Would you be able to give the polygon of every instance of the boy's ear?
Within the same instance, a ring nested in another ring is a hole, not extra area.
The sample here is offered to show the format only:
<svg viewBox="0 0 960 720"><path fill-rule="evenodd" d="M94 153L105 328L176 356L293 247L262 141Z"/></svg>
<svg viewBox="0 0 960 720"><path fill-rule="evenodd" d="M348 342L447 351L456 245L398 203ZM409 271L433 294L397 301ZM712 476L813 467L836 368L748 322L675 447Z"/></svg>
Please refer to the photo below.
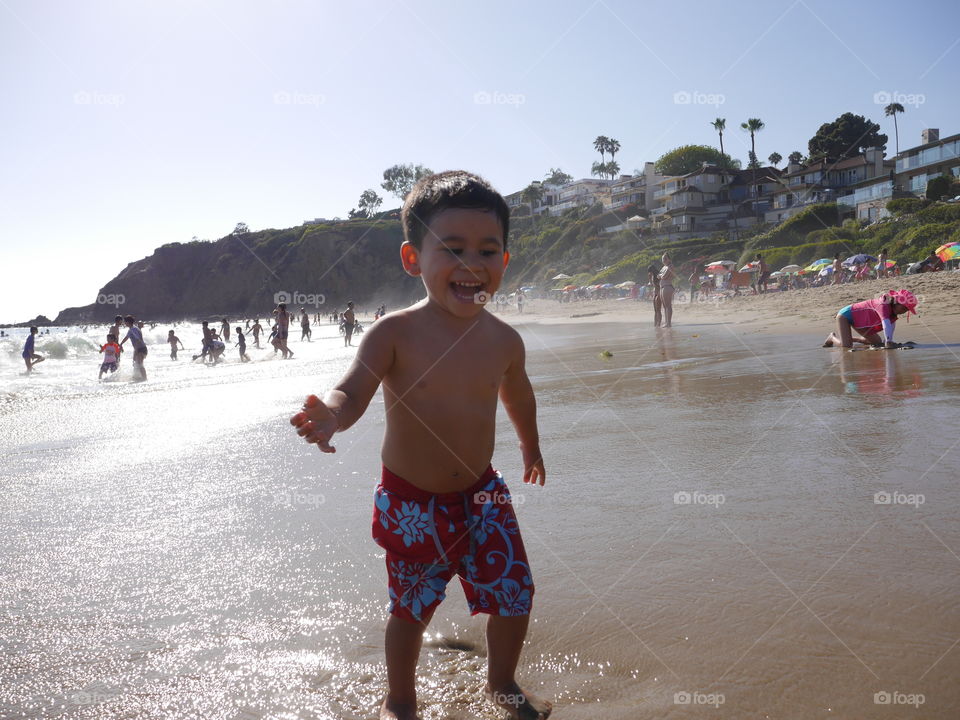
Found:
<svg viewBox="0 0 960 720"><path fill-rule="evenodd" d="M504 269L506 269L509 263L510 259L510 255L509 251L504 251Z"/></svg>
<svg viewBox="0 0 960 720"><path fill-rule="evenodd" d="M421 271L419 267L419 251L413 244L408 241L404 241L401 246L400 251L402 264L405 271L408 274L415 277L420 275Z"/></svg>

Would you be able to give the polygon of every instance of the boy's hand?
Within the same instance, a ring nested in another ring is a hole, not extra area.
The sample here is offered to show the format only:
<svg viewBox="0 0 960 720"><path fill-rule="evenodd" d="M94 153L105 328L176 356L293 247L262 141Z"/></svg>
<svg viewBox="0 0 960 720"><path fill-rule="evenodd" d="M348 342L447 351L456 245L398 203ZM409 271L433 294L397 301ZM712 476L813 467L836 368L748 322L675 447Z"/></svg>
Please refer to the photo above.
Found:
<svg viewBox="0 0 960 720"><path fill-rule="evenodd" d="M339 421L336 415L315 395L310 395L305 402L303 410L292 417L290 421L297 429L297 433L309 443L317 444L321 451L329 453L335 453L337 449L328 443L339 428Z"/></svg>
<svg viewBox="0 0 960 720"><path fill-rule="evenodd" d="M546 476L544 464L539 446L529 448L521 443L521 448L524 466L523 482L536 484L538 481L541 486L545 483Z"/></svg>

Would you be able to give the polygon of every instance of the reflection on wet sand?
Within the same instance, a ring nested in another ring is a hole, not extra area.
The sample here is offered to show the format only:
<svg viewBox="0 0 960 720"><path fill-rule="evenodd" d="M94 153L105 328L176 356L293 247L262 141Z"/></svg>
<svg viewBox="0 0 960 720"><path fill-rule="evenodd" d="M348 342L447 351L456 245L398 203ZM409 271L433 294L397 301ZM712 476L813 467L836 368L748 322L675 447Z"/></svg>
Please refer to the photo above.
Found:
<svg viewBox="0 0 960 720"><path fill-rule="evenodd" d="M846 393L851 394L882 395L903 394L908 397L916 397L922 394L922 374L917 371L915 363L907 363L902 357L903 352L917 352L894 350L864 350L855 352L847 351L837 351L841 382Z"/></svg>

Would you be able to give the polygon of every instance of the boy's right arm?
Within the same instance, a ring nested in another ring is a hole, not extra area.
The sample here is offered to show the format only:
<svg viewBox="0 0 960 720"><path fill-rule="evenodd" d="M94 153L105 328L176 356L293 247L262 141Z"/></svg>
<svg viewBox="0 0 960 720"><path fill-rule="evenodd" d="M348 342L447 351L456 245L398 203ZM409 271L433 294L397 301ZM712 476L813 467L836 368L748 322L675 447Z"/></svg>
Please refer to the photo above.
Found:
<svg viewBox="0 0 960 720"><path fill-rule="evenodd" d="M362 416L382 380L394 362L395 338L400 318L388 323L379 323L364 334L353 363L339 383L325 395L322 401L313 395L309 396L301 411L291 418L291 422L305 441L316 444L324 452L336 452L329 443L334 434L348 429Z"/></svg>

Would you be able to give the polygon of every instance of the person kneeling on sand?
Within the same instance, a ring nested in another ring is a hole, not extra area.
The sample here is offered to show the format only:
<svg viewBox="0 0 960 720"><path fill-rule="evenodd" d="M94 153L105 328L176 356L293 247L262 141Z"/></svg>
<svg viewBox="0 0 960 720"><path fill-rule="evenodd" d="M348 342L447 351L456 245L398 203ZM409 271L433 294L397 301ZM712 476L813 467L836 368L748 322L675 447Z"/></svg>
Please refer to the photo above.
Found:
<svg viewBox="0 0 960 720"><path fill-rule="evenodd" d="M842 308L837 315L837 331L829 333L822 347L835 347L852 348L853 342L876 347L895 348L903 346L893 341L894 329L898 316L908 312L916 314L917 299L910 290L901 289L889 291L876 298L856 303ZM852 338L852 330L856 331L862 338ZM882 330L883 338L879 335Z"/></svg>

